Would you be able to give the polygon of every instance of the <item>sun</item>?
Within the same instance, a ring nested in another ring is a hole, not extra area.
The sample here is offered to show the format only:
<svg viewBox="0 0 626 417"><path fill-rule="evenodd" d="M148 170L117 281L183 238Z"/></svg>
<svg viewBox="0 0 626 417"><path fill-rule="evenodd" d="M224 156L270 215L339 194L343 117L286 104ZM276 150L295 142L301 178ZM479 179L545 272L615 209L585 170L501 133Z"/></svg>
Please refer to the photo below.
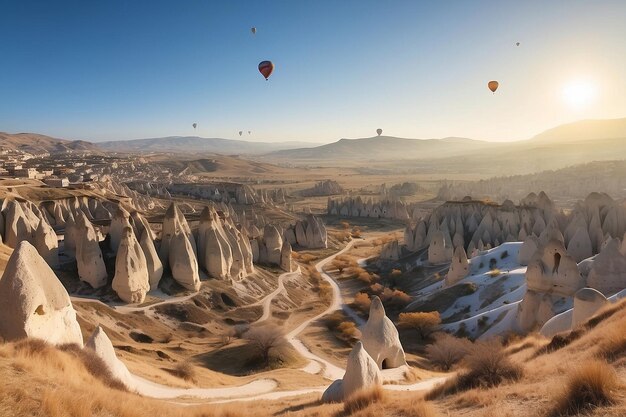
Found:
<svg viewBox="0 0 626 417"><path fill-rule="evenodd" d="M576 80L570 82L563 87L563 99L569 106L575 109L581 109L589 106L595 99L597 95L597 88L593 81L587 80Z"/></svg>

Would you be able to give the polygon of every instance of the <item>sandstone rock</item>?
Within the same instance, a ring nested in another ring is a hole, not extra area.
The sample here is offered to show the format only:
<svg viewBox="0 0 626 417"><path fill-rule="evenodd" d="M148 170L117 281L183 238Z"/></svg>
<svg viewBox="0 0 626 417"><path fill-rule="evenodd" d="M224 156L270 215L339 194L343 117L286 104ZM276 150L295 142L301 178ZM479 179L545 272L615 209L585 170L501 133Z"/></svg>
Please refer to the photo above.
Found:
<svg viewBox="0 0 626 417"><path fill-rule="evenodd" d="M386 317L385 310L380 299L376 296L372 298L368 320L361 330L363 346L374 360L379 369L400 367L406 364L405 355L399 339L398 331L392 321Z"/></svg>
<svg viewBox="0 0 626 417"><path fill-rule="evenodd" d="M110 236L110 242L112 251L116 254L119 246L125 234L125 228L131 227L130 220L130 214L120 205L117 209L113 218L111 221L109 232Z"/></svg>
<svg viewBox="0 0 626 417"><path fill-rule="evenodd" d="M112 376L125 385L127 389L132 390L134 389L136 385L132 376L132 375L124 364L117 357L112 343L100 325L94 331L84 347L90 349L105 363Z"/></svg>
<svg viewBox="0 0 626 417"><path fill-rule="evenodd" d="M466 253L462 246L458 246L455 250L446 279L446 286L451 286L455 284L467 276L469 272L469 264Z"/></svg>
<svg viewBox="0 0 626 417"><path fill-rule="evenodd" d="M121 239L118 248L115 266L115 275L112 284L112 288L125 303L142 303L145 299L146 293L150 290L150 286L148 270L146 259L142 248L137 240L131 227L129 226L123 230Z"/></svg>
<svg viewBox="0 0 626 417"><path fill-rule="evenodd" d="M169 262L173 277L180 285L189 290L197 292L200 288L200 284L197 260L195 254L187 236L182 232L177 232L172 238L170 242L169 253Z"/></svg>
<svg viewBox="0 0 626 417"><path fill-rule="evenodd" d="M94 288L99 288L107 284L108 276L97 237L94 229L90 222L82 212L77 216L76 233L78 239L76 247L76 257L78 273L80 280L88 283Z"/></svg>
<svg viewBox="0 0 626 417"><path fill-rule="evenodd" d="M381 384L382 380L379 370L376 364L364 348L362 342L357 342L349 355L345 374L342 380L336 380L329 386L322 396L322 402L325 403L339 402L344 401L352 395L360 390L366 389Z"/></svg>
<svg viewBox="0 0 626 417"><path fill-rule="evenodd" d="M572 322L572 328L574 328L591 318L598 310L599 310L610 303L602 293L592 288L582 288L575 294L574 299Z"/></svg>
<svg viewBox="0 0 626 417"><path fill-rule="evenodd" d="M76 250L78 239L78 229L76 225L74 217L70 212L67 217L65 224L63 250L65 255L71 258L76 257Z"/></svg>
<svg viewBox="0 0 626 417"><path fill-rule="evenodd" d="M290 243L286 240L282 244L281 253L280 268L285 271L292 272L292 248Z"/></svg>
<svg viewBox="0 0 626 417"><path fill-rule="evenodd" d="M528 264L538 250L539 248L539 241L536 237L531 235L526 237L522 245L519 250L517 260L520 265L528 265Z"/></svg>
<svg viewBox="0 0 626 417"><path fill-rule="evenodd" d="M155 247L154 243L149 234L144 231L141 235L140 240L140 245L143 251L146 261L150 286L150 290L154 290L157 289L163 273L163 266Z"/></svg>
<svg viewBox="0 0 626 417"><path fill-rule="evenodd" d="M59 268L58 247L58 239L56 234L52 228L42 216L39 225L35 233L34 245L42 258L46 261L51 268Z"/></svg>
<svg viewBox="0 0 626 417"><path fill-rule="evenodd" d="M428 249L428 259L429 263L434 264L439 264L443 263L450 262L453 254L451 245L447 247L445 236L443 232L437 231L433 236Z"/></svg>
<svg viewBox="0 0 626 417"><path fill-rule="evenodd" d="M36 227L33 227L20 204L14 200L10 200L7 204L7 208L5 216L5 231L4 240L7 246L14 248L16 248L20 241L26 240L32 243L33 239L32 234Z"/></svg>
<svg viewBox="0 0 626 417"><path fill-rule="evenodd" d="M620 243L619 239L611 239L601 252L595 256L587 281L587 286L595 289L607 296L611 295L626 288L626 257L620 251Z"/></svg>
<svg viewBox="0 0 626 417"><path fill-rule="evenodd" d="M282 238L275 226L270 225L266 225L264 229L263 242L267 252L265 262L276 265L280 265L280 255L282 247Z"/></svg>
<svg viewBox="0 0 626 417"><path fill-rule="evenodd" d="M52 270L31 244L26 241L21 241L16 247L10 258L0 281L0 302L2 306L2 319L0 319L0 336L7 341L11 341L27 337L38 338L54 344L74 343L83 346L81 330L76 319L76 315L67 292Z"/></svg>
<svg viewBox="0 0 626 417"><path fill-rule="evenodd" d="M567 247L567 252L578 262L579 262L592 256L592 243L587 230L586 227L581 227L574 233Z"/></svg>

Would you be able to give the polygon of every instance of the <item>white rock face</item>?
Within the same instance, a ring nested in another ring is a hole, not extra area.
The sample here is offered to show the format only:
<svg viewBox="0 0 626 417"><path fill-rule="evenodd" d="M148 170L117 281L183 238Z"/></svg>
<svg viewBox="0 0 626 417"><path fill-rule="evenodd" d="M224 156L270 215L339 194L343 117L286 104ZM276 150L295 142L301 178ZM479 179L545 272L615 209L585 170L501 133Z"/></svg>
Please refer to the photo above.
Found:
<svg viewBox="0 0 626 417"><path fill-rule="evenodd" d="M130 221L130 214L120 205L117 209L114 216L111 221L109 232L110 236L110 242L113 253L117 254L118 248L124 236L124 231L126 228L131 226Z"/></svg>
<svg viewBox="0 0 626 417"><path fill-rule="evenodd" d="M156 290L163 274L163 266L155 247L154 242L151 237L150 234L144 231L141 235L140 240L140 245L143 251L146 261L150 286L150 290Z"/></svg>
<svg viewBox="0 0 626 417"><path fill-rule="evenodd" d="M134 235L133 229L129 226L123 230L122 238L119 244L116 258L115 269L115 275L112 284L113 289L124 302L129 303L142 303L145 299L146 293L150 290L149 275L146 259L143 250Z"/></svg>
<svg viewBox="0 0 626 417"><path fill-rule="evenodd" d="M358 391L382 384L382 379L378 367L372 358L367 352L361 342L357 342L349 355L345 374L342 380L336 380L329 386L322 396L322 403L342 402Z"/></svg>
<svg viewBox="0 0 626 417"><path fill-rule="evenodd" d="M290 243L286 240L285 240L282 247L281 251L281 255L280 268L287 272L292 272L292 248Z"/></svg>
<svg viewBox="0 0 626 417"><path fill-rule="evenodd" d="M518 263L521 265L528 265L528 264L537 251L539 247L539 240L535 236L531 235L525 238L523 243L518 253Z"/></svg>
<svg viewBox="0 0 626 417"><path fill-rule="evenodd" d="M568 253L578 262L579 262L592 256L593 254L592 247L592 243L587 230L585 226L580 228L578 228L569 242L567 248Z"/></svg>
<svg viewBox="0 0 626 417"><path fill-rule="evenodd" d="M469 272L469 264L466 253L462 246L458 246L455 250L446 279L446 286L451 286L455 284L467 276Z"/></svg>
<svg viewBox="0 0 626 417"><path fill-rule="evenodd" d="M200 288L200 283L198 271L198 263L192 247L186 235L182 232L177 232L170 241L169 254L169 263L173 277L180 285L189 290L197 292Z"/></svg>
<svg viewBox="0 0 626 417"><path fill-rule="evenodd" d="M76 249L76 257L78 273L80 280L86 282L94 288L99 288L105 286L108 280L108 276L96 233L92 225L82 212L78 214L75 234L78 238Z"/></svg>
<svg viewBox="0 0 626 417"><path fill-rule="evenodd" d="M32 243L33 239L32 234L36 227L36 223L33 227L20 204L14 200L10 200L7 204L7 208L5 216L5 231L4 240L8 247L15 248L22 240L26 240Z"/></svg>
<svg viewBox="0 0 626 417"><path fill-rule="evenodd" d="M78 239L78 232L74 217L69 211L65 224L63 249L65 255L71 258L76 257L76 250Z"/></svg>
<svg viewBox="0 0 626 417"><path fill-rule="evenodd" d="M34 245L39 253L52 268L59 268L58 247L58 239L56 233L43 217L41 217L39 225L35 233Z"/></svg>
<svg viewBox="0 0 626 417"><path fill-rule="evenodd" d="M400 259L401 255L401 248L397 239L387 243L383 245L379 258L386 261L396 261Z"/></svg>
<svg viewBox="0 0 626 417"><path fill-rule="evenodd" d="M194 255L197 259L197 245L186 219L181 211L175 203L172 203L165 213L162 228L162 234L161 245L159 253L160 258L164 267L168 266L169 258L170 240L174 237L176 233L183 233L188 239Z"/></svg>
<svg viewBox="0 0 626 417"><path fill-rule="evenodd" d="M574 299L572 322L572 328L573 328L586 321L594 315L600 309L609 304L609 302L603 294L592 288L582 288L575 294Z"/></svg>
<svg viewBox="0 0 626 417"><path fill-rule="evenodd" d="M395 368L406 365L405 355L400 341L398 332L392 321L386 317L384 306L379 298L375 296L372 299L368 321L361 329L363 345L365 349L374 360L379 369Z"/></svg>
<svg viewBox="0 0 626 417"><path fill-rule="evenodd" d="M611 295L626 288L626 256L622 254L619 239L611 239L597 256L593 259L593 263L587 279L587 286L595 289L607 296Z"/></svg>
<svg viewBox="0 0 626 417"><path fill-rule="evenodd" d="M436 231L430 243L428 250L428 259L429 263L434 264L439 264L443 263L450 262L452 258L453 252L452 246L447 244L444 233L440 231Z"/></svg>
<svg viewBox="0 0 626 417"><path fill-rule="evenodd" d="M282 238L275 226L271 225L266 225L264 229L263 239L263 243L266 250L266 256L264 260L262 256L259 261L277 265L280 265L280 255L282 247Z"/></svg>
<svg viewBox="0 0 626 417"><path fill-rule="evenodd" d="M2 317L0 321L0 334L7 342L27 337L38 338L53 344L74 343L83 346L81 330L76 319L76 315L67 292L50 267L30 243L23 241L17 245L9 260L0 282L0 303L2 307Z"/></svg>
<svg viewBox="0 0 626 417"><path fill-rule="evenodd" d="M112 375L126 386L129 390L133 390L136 385L133 378L128 369L117 357L112 343L100 325L98 326L93 333L87 342L85 348L93 350L98 357L103 360Z"/></svg>

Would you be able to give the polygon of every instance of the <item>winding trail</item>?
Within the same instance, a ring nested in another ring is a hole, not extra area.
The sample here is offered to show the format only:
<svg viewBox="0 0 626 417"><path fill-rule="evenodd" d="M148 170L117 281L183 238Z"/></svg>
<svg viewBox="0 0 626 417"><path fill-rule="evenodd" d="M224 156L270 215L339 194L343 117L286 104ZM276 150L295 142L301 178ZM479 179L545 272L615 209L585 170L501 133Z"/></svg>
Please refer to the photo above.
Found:
<svg viewBox="0 0 626 417"><path fill-rule="evenodd" d="M135 391L144 396L163 399L190 398L216 400L211 403L219 403L261 400L271 400L308 394L323 392L327 386L319 386L289 391L276 391L278 384L276 380L267 378L260 378L243 385L217 388L176 388L156 383L130 373L130 384ZM320 373L329 380L342 379L345 370L316 355L308 349L298 337L310 324L329 314L341 309L360 326L365 322L344 302L339 286L335 280L323 271L324 267L338 256L351 249L355 241L351 240L342 250L318 262L315 267L322 277L332 287L332 300L330 306L319 314L306 320L286 335L287 340L299 354L308 359L309 363L300 370L312 374ZM300 268L294 272L282 273L278 279L278 286L274 291L252 305L262 305L263 313L255 323L263 322L271 317L271 302L285 290L284 280L301 274ZM427 390L444 381L447 377L433 377L410 385L384 385L383 389L398 391L416 391ZM192 298L195 294L172 297L157 303L141 306L112 306L114 310L121 313L129 313L137 311L145 311L161 305L180 302ZM408 366L381 371L384 381L401 381ZM94 298L73 296L71 301L99 303L111 307Z"/></svg>

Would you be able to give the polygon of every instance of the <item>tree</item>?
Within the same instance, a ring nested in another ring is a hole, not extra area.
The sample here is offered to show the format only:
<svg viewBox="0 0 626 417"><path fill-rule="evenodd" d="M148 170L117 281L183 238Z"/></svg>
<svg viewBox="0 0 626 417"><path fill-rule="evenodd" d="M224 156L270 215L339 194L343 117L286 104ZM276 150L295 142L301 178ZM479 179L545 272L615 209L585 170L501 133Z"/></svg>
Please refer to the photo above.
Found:
<svg viewBox="0 0 626 417"><path fill-rule="evenodd" d="M274 325L265 325L261 326L255 327L247 331L242 337L249 342L255 348L262 359L265 366L268 366L270 361L270 351L283 347L287 344L283 329Z"/></svg>
<svg viewBox="0 0 626 417"><path fill-rule="evenodd" d="M436 311L429 312L424 312L402 313L399 316L399 324L404 327L416 330L422 339L425 339L431 335L438 327L441 322L440 314Z"/></svg>

